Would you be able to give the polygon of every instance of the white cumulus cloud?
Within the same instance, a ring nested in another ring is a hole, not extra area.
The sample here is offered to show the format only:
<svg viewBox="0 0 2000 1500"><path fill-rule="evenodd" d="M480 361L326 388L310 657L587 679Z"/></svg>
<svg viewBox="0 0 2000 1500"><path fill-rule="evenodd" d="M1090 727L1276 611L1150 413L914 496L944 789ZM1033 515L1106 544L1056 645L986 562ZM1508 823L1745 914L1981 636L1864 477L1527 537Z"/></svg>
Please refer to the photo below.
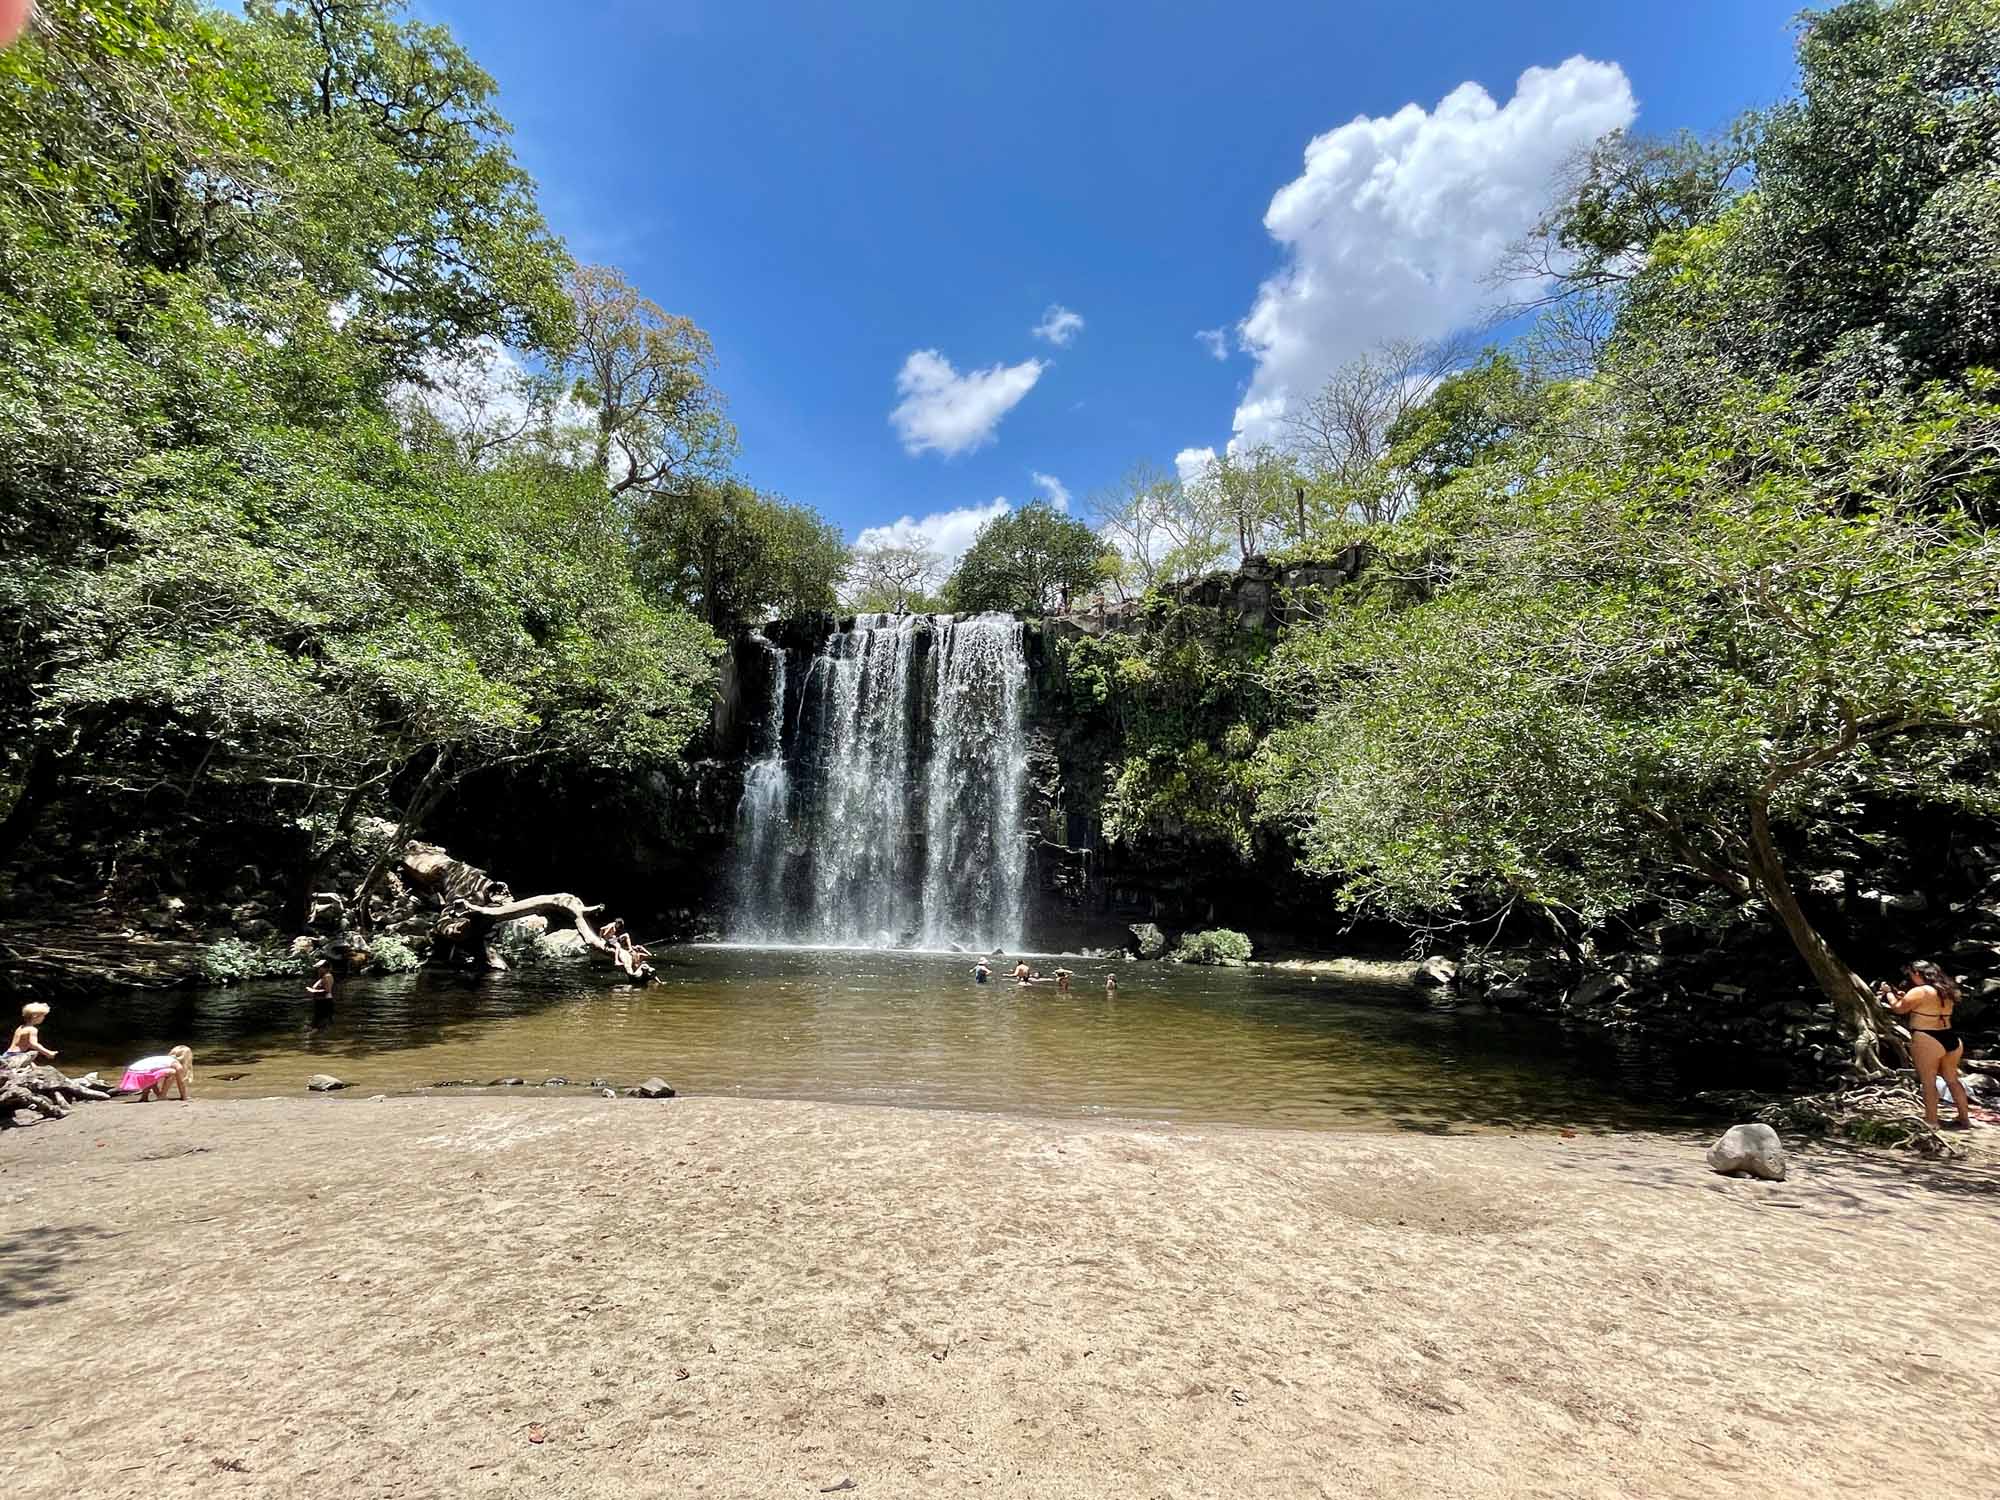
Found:
<svg viewBox="0 0 2000 1500"><path fill-rule="evenodd" d="M1191 483L1207 470L1216 461L1217 453L1213 447L1187 447L1175 454L1174 463L1177 475L1183 484Z"/></svg>
<svg viewBox="0 0 2000 1500"><path fill-rule="evenodd" d="M1067 346L1085 327L1085 321L1081 315L1059 304L1051 304L1045 311L1041 321L1031 331L1032 335L1059 347Z"/></svg>
<svg viewBox="0 0 2000 1500"><path fill-rule="evenodd" d="M1047 499L1054 509L1068 514L1072 498L1071 492L1058 477L1037 471L1031 471L1030 476L1034 486L1040 497Z"/></svg>
<svg viewBox="0 0 2000 1500"><path fill-rule="evenodd" d="M855 545L865 547L886 545L907 546L927 546L940 556L944 570L948 571L971 544L981 527L1012 509L1006 497L997 497L986 505L970 505L927 514L921 518L906 515L891 523L866 528L858 534Z"/></svg>
<svg viewBox="0 0 2000 1500"><path fill-rule="evenodd" d="M940 352L931 349L912 352L905 361L897 377L897 391L903 398L889 416L909 455L932 451L951 456L971 451L992 440L1002 418L1029 393L1045 369L1043 361L1031 359L1012 366L1000 365L960 374Z"/></svg>
<svg viewBox="0 0 2000 1500"><path fill-rule="evenodd" d="M1203 346L1212 358L1218 361L1226 361L1229 356L1229 335L1227 327L1219 327L1211 329L1198 330L1194 336Z"/></svg>
<svg viewBox="0 0 2000 1500"><path fill-rule="evenodd" d="M1361 117L1316 137L1306 147L1302 174L1275 193L1263 223L1287 255L1283 268L1264 282L1238 334L1257 366L1234 421L1237 444L1270 440L1287 401L1307 396L1347 360L1389 337L1438 338L1474 323L1490 295L1481 282L1506 246L1532 224L1560 164L1572 151L1633 120L1637 104L1621 67L1577 56L1553 68L1531 67L1520 76L1511 99L1501 106L1477 82L1462 83L1428 112L1413 103L1386 117Z"/></svg>

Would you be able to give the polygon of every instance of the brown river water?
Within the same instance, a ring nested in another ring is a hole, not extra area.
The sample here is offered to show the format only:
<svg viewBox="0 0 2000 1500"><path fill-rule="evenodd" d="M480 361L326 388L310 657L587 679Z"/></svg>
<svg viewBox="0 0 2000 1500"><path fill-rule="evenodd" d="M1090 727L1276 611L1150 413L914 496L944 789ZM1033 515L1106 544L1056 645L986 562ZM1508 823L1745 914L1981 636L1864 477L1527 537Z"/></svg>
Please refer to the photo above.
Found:
<svg viewBox="0 0 2000 1500"><path fill-rule="evenodd" d="M66 1071L116 1074L129 1060L183 1041L195 1050L198 1097L301 1095L312 1073L330 1072L350 1085L348 1096L564 1077L568 1093L600 1080L622 1087L658 1074L683 1093L783 1097L1072 1117L1107 1116L1317 1129L1620 1128L1688 1123L1687 1093L1730 1081L1704 1065L1699 1078L1671 1057L1631 1051L1540 1019L1424 1008L1404 987L1370 979L1253 968L1232 970L1072 959L1076 990L973 983L966 957L877 951L699 946L668 950L658 959L664 984L623 988L595 970L548 968L474 979L433 973L350 981L331 1017L317 1026L299 980L179 993L127 993L59 1007L43 1031ZM1118 998L1105 998L1105 974L1119 976Z"/></svg>

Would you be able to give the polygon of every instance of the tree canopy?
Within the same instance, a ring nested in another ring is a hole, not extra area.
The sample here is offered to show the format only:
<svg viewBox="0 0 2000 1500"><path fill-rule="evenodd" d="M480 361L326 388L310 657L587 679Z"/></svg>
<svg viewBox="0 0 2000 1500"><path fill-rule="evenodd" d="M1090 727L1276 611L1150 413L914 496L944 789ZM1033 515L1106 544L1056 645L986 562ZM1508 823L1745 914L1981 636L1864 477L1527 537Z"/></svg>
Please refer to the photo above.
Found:
<svg viewBox="0 0 2000 1500"><path fill-rule="evenodd" d="M650 303L611 269L575 267L543 219L485 75L448 34L385 0L248 0L239 18L180 0L51 0L27 36L0 56L0 814L0 856L16 847L48 805L81 794L142 824L261 824L311 854L363 810L394 807L409 820L463 776L531 761L628 769L671 764L706 719L720 627L772 606L830 607L840 540L807 512L728 489L733 439L710 379L707 335Z"/></svg>
<svg viewBox="0 0 2000 1500"><path fill-rule="evenodd" d="M1308 867L1341 880L1350 900L1405 916L1491 899L1526 902L1561 923L1586 926L1645 905L1704 911L1760 900L1790 936L1870 1068L1888 1021L1802 908L1788 863L1806 828L1863 792L1977 807L1994 802L1981 757L2000 734L1999 380L1983 328L1995 285L1990 233L1964 217L1996 180L1996 0L1856 0L1806 23L1800 98L1744 128L1759 168L1754 191L1724 192L1712 159L1692 150L1638 159L1619 141L1599 148L1544 230L1618 271L1614 326L1583 379L1539 377L1500 355L1448 380L1392 426L1390 463L1406 465L1420 502L1413 518L1376 542L1390 561L1337 618L1288 640L1272 679L1301 715L1263 748L1264 811L1299 837ZM1642 210L1637 198L1665 193L1673 211Z"/></svg>
<svg viewBox="0 0 2000 1500"><path fill-rule="evenodd" d="M1117 567L1116 558L1093 529L1039 500L986 522L946 583L943 598L953 612L1009 611L1040 616L1063 607L1097 587Z"/></svg>

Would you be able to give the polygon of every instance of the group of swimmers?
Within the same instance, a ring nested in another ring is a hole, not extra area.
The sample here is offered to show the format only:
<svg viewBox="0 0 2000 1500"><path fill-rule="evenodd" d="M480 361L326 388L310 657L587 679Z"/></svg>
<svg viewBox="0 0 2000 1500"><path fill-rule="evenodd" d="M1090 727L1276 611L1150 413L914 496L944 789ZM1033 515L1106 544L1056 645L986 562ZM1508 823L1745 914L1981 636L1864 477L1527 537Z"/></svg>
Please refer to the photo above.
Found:
<svg viewBox="0 0 2000 1500"><path fill-rule="evenodd" d="M1022 958L1011 971L1011 977L1018 986L1024 987L1039 984L1054 984L1059 993L1072 993L1073 971L1058 967L1047 976L1043 976ZM987 958L981 957L971 971L975 984L991 983L994 969ZM1106 975L1105 992L1107 998L1115 998L1117 991L1116 975Z"/></svg>

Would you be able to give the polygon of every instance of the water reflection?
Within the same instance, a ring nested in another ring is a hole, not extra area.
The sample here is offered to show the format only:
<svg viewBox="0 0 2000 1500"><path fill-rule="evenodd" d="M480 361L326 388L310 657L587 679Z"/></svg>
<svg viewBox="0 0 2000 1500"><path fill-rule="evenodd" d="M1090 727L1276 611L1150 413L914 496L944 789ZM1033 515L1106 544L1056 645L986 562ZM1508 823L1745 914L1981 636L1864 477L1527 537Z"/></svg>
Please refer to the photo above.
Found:
<svg viewBox="0 0 2000 1500"><path fill-rule="evenodd" d="M1673 1059L1619 1048L1533 1019L1412 1008L1405 993L1365 981L1290 973L1077 962L1076 993L971 982L968 959L943 954L689 947L664 955L661 984L645 990L610 986L606 976L554 970L472 980L433 973L350 983L322 1027L295 983L171 995L123 995L59 1010L53 1025L67 1068L115 1070L136 1055L184 1040L196 1049L199 1087L207 1096L297 1093L310 1073L329 1070L367 1093L519 1077L631 1083L657 1072L685 1092L795 1097L1069 1116L1100 1115L1310 1128L1625 1127L1685 1119L1674 1101L1692 1090ZM1103 973L1119 974L1119 998L1104 998ZM1709 1070L1699 1086L1729 1083Z"/></svg>

